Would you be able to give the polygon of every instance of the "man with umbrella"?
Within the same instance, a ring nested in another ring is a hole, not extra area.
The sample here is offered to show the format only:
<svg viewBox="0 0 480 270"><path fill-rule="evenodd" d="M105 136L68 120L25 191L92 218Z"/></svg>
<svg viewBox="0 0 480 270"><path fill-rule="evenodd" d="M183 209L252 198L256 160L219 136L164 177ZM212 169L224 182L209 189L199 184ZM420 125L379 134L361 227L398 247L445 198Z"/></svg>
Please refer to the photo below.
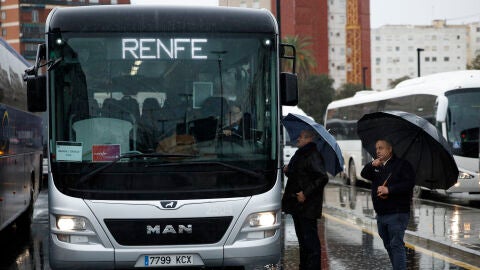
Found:
<svg viewBox="0 0 480 270"><path fill-rule="evenodd" d="M282 205L283 211L287 214L291 214L293 219L296 233L299 242L300 256L300 270L316 270L321 269L320 258L321 260L321 250L317 227L317 219L321 218L322 213L323 193L324 188L328 181L328 176L325 171L324 161L322 156L318 150L315 141L317 133L312 129L303 129L297 139L298 150L294 154L289 163L284 169L285 174L288 178L288 180L282 200Z"/></svg>
<svg viewBox="0 0 480 270"><path fill-rule="evenodd" d="M403 239L409 221L410 209L415 183L415 173L412 166L409 162L399 158L394 154L391 142L387 139L378 139L375 146L377 158L371 162L365 165L361 173L362 177L371 181L371 195L374 208L377 214L377 222L378 232L383 241L385 247L387 251L394 270L406 269L406 256L405 245Z"/></svg>

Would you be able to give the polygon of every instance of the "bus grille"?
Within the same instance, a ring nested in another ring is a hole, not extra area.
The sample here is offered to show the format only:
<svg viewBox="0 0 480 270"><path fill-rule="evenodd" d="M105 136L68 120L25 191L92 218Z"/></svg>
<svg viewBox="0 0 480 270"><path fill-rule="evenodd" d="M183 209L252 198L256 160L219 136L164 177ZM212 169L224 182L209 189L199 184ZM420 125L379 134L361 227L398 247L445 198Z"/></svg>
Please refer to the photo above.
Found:
<svg viewBox="0 0 480 270"><path fill-rule="evenodd" d="M120 245L129 246L171 245L208 244L216 243L221 240L228 228L233 218L230 215L226 217L192 218L170 219L104 219L105 223L115 239Z"/></svg>

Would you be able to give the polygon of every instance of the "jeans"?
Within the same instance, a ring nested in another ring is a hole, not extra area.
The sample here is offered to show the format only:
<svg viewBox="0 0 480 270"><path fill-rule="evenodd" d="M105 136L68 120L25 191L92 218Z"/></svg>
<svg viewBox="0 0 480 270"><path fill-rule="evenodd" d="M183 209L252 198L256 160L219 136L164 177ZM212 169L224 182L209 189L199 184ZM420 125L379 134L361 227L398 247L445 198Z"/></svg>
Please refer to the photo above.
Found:
<svg viewBox="0 0 480 270"><path fill-rule="evenodd" d="M377 222L378 232L388 253L390 260L394 270L406 270L406 254L405 245L403 240L404 236L409 220L409 213L392 213L394 214L377 215Z"/></svg>
<svg viewBox="0 0 480 270"><path fill-rule="evenodd" d="M299 242L300 260L299 270L317 270L321 269L321 251L320 242L318 234L317 219L310 219L301 217L296 215L292 215L293 220L296 234Z"/></svg>

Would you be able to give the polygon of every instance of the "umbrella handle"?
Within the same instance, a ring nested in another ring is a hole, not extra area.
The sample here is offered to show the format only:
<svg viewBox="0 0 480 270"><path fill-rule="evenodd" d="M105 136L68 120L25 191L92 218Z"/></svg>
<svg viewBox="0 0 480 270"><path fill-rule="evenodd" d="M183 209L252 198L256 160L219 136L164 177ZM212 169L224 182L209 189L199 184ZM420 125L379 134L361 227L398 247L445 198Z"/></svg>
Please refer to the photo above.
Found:
<svg viewBox="0 0 480 270"><path fill-rule="evenodd" d="M393 173L390 173L387 178L383 183L382 186L386 186L387 183L392 174ZM388 195L383 195L379 196L381 199L387 199L388 197Z"/></svg>

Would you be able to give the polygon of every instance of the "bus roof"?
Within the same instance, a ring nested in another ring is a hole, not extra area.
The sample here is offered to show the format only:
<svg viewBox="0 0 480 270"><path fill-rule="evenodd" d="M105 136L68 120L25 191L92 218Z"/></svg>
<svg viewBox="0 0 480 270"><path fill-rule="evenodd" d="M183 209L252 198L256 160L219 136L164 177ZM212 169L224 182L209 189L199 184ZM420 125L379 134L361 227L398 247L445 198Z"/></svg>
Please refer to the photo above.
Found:
<svg viewBox="0 0 480 270"><path fill-rule="evenodd" d="M480 70L462 70L458 71L444 72L406 80L398 84L395 88L383 91L360 91L360 94L347 98L333 101L328 105L327 110L331 108L335 108L381 100L391 99L392 98L417 94L442 95L446 92L455 89L476 88L480 88Z"/></svg>
<svg viewBox="0 0 480 270"><path fill-rule="evenodd" d="M180 33L184 32L227 33L278 33L278 27L272 14L267 9L256 9L221 7L184 7L149 5L105 5L99 6L65 7L55 8L49 15L47 22L48 31L73 32L169 32Z"/></svg>

